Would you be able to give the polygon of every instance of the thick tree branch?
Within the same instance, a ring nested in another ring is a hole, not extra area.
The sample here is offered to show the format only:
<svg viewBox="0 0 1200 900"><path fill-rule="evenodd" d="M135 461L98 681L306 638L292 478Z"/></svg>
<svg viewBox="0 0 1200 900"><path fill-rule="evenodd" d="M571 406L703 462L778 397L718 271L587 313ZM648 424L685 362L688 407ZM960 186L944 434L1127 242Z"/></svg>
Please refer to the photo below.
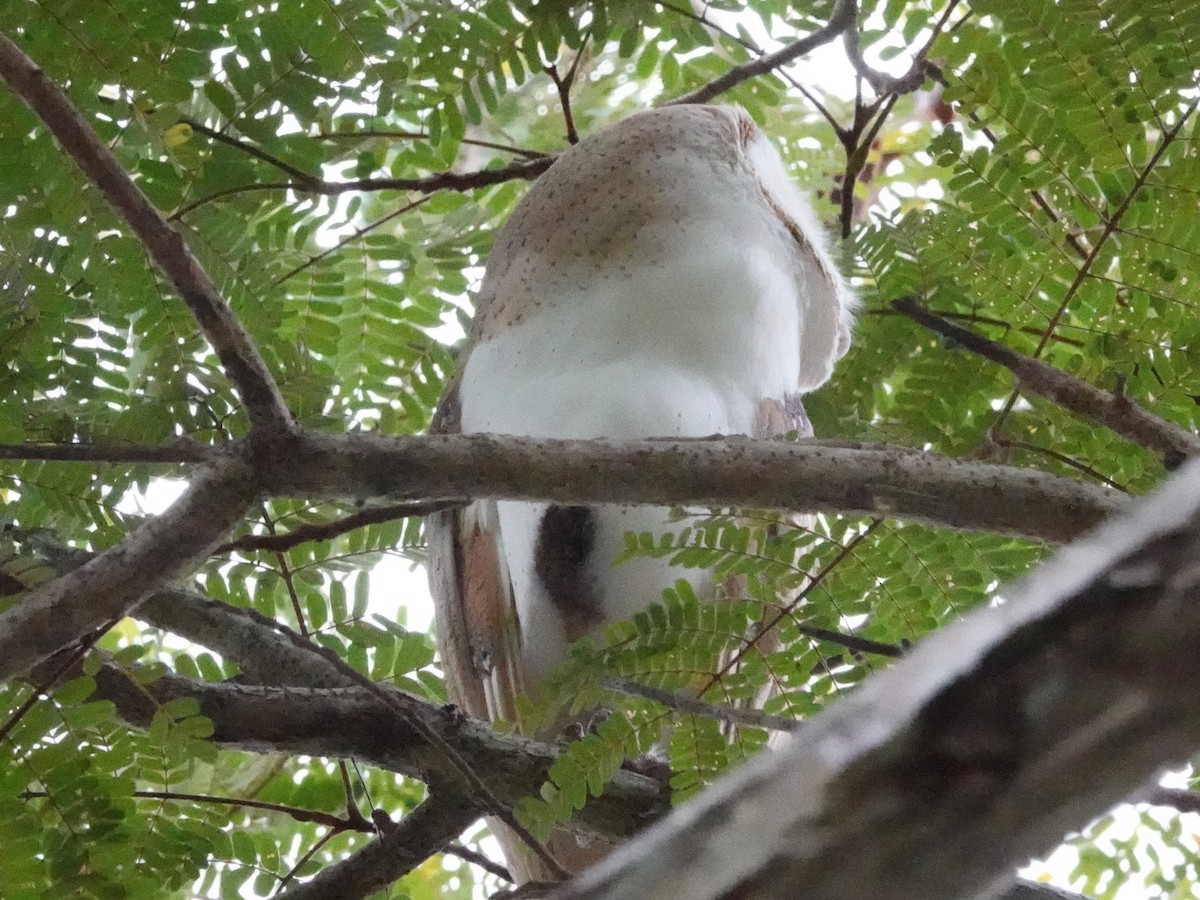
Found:
<svg viewBox="0 0 1200 900"><path fill-rule="evenodd" d="M1082 895L1046 884L1018 880L1006 890L996 896L996 900L1089 900Z"/></svg>
<svg viewBox="0 0 1200 900"><path fill-rule="evenodd" d="M477 809L461 800L431 796L403 818L393 829L346 859L326 867L310 880L286 890L276 896L290 900L354 900L376 894L441 850L479 817Z"/></svg>
<svg viewBox="0 0 1200 900"><path fill-rule="evenodd" d="M333 667L321 656L305 646L299 636L275 621L251 609L239 609L183 589L176 588L158 592L150 597L133 612L136 618L212 650L240 666L242 680L268 686L299 686L315 688L352 687L356 682Z"/></svg>
<svg viewBox="0 0 1200 900"><path fill-rule="evenodd" d="M812 440L796 443L752 441L736 437L699 440L559 441L485 435L398 436L344 436L303 433L241 450L253 454L265 491L273 494L334 499L402 498L394 513L416 515L478 497L594 502L715 505L888 516L947 527L1009 534L1057 543L1072 538L1122 506L1125 499L1099 487L1029 469L960 461L888 445ZM192 449L167 447L93 452L68 445L48 452L53 458L68 460L188 461L197 453ZM243 538L220 549L280 549L300 540L328 538L345 527L379 520L372 509L344 521L301 530L297 535ZM12 457L29 453L25 445L12 445ZM8 448L0 447L0 458L9 457Z"/></svg>
<svg viewBox="0 0 1200 900"><path fill-rule="evenodd" d="M768 73L783 66L825 44L832 42L847 29L854 26L857 10L857 0L837 0L828 22L812 34L777 51L739 65L702 87L669 101L667 105L704 103L748 80Z"/></svg>
<svg viewBox="0 0 1200 900"><path fill-rule="evenodd" d="M228 460L198 474L187 491L165 514L148 521L121 543L101 553L87 563L31 592L16 606L0 614L0 681L18 674L108 620L125 615L152 592L177 577L190 573L242 518L258 493L250 472L240 461Z"/></svg>
<svg viewBox="0 0 1200 900"><path fill-rule="evenodd" d="M1200 459L1186 465L1161 489L1002 592L1006 603L979 611L921 641L911 653L806 724L780 753L762 755L665 819L554 896L559 900L775 898L803 896L808 900L887 896L893 900L994 897L1001 893L1013 867L1133 792L1164 766L1187 759L1200 743Z"/></svg>
<svg viewBox="0 0 1200 900"><path fill-rule="evenodd" d="M213 741L225 747L259 753L282 753L329 757L348 757L434 785L463 784L454 762L447 758L443 745L448 745L477 772L485 773L490 793L509 809L523 797L537 794L559 750L551 745L513 735L497 735L487 724L465 717L451 707L440 707L387 688L404 707L404 716L373 693L358 687L339 689L278 688L230 683L210 684L169 675L144 685L113 664L105 663L96 675L96 698L113 701L120 716L136 727L148 727L158 706L178 697L194 697L214 727ZM615 838L628 837L669 809L669 788L653 779L624 769L618 771L602 796L591 800L570 825L581 834ZM475 806L477 817L487 811L488 798L461 791L455 793ZM437 734L441 741L428 741L427 733Z"/></svg>
<svg viewBox="0 0 1200 900"><path fill-rule="evenodd" d="M0 33L0 76L14 93L26 103L115 210L124 219L158 267L174 284L219 358L226 373L240 395L252 423L259 428L277 432L291 427L291 416L278 389L255 344L232 313L212 279L184 243L125 170L68 98L14 42Z"/></svg>
<svg viewBox="0 0 1200 900"><path fill-rule="evenodd" d="M379 436L367 435L337 436L305 432L255 462L265 491L278 495L345 499L375 497L409 500L473 497L670 505L731 506L885 516L955 528L1010 534L1038 540L1061 541L1074 537L1123 505L1125 498L1103 488L1033 470L962 461L886 446L813 441L795 443L734 438L704 440L564 441L489 435Z"/></svg>
<svg viewBox="0 0 1200 900"><path fill-rule="evenodd" d="M1016 376L1020 390L1045 398L1080 416L1105 426L1120 435L1163 456L1168 467L1175 468L1184 458L1200 453L1200 437L1175 424L1156 416L1121 393L1115 394L1095 387L1034 358L1017 352L1000 343L984 337L960 325L948 321L924 309L912 297L893 300L892 306L925 327L970 351L1007 368Z"/></svg>
<svg viewBox="0 0 1200 900"><path fill-rule="evenodd" d="M170 587L156 591L135 608L132 615L153 627L165 630L212 650L239 666L242 680L269 686L290 685L317 688L354 686L356 681L345 676L287 627L252 609L233 607L182 587ZM24 553L48 565L60 576L66 576L95 559L98 554L69 547L37 530L29 532L18 530L11 533Z"/></svg>

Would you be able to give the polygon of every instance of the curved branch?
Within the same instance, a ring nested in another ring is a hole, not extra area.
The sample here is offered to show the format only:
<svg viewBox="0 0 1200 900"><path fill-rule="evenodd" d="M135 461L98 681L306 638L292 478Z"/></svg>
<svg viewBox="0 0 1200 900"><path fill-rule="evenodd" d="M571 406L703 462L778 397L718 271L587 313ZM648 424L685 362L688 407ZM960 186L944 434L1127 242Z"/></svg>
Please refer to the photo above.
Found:
<svg viewBox="0 0 1200 900"><path fill-rule="evenodd" d="M309 881L289 888L274 896L288 900L353 900L376 894L441 850L478 818L478 811L472 806L457 799L430 796L402 819L392 830L345 859L324 868Z"/></svg>
<svg viewBox="0 0 1200 900"><path fill-rule="evenodd" d="M238 391L253 425L272 432L285 431L292 426L292 418L273 378L255 344L228 307L215 284L177 232L173 230L62 91L48 79L40 68L7 36L0 34L0 76L14 93L23 100L136 235L152 259L175 286L222 363L225 373Z"/></svg>
<svg viewBox="0 0 1200 900"><path fill-rule="evenodd" d="M854 24L857 11L857 0L838 0L828 22L812 34L781 49L737 66L702 87L669 101L665 105L704 103L748 80L768 73L810 52L820 46L830 43Z"/></svg>
<svg viewBox="0 0 1200 900"><path fill-rule="evenodd" d="M329 757L353 757L370 765L436 785L460 785L458 795L474 806L478 818L493 798L510 809L522 798L538 793L560 751L552 745L513 735L499 735L484 723L465 717L452 707L440 707L381 685L405 711L360 687L333 689L277 688L226 682L214 684L169 675L145 684L112 663L104 663L96 674L96 699L112 700L120 717L136 727L148 727L159 705L184 696L198 700L200 713L211 720L214 730L211 740L221 746L257 753L282 753ZM647 776L620 769L600 797L592 799L569 826L581 834L616 839L630 836L669 809L669 787ZM490 798L472 793L443 749L447 744L477 772L486 773Z"/></svg>
<svg viewBox="0 0 1200 900"><path fill-rule="evenodd" d="M929 45L915 58L908 72L898 77L873 69L862 56L857 28L848 28L843 33L843 43L846 55L858 75L864 79L878 96L908 94L920 89L927 76L927 65L924 59L924 53L928 51ZM935 35L939 32L953 10L955 3L951 3L945 11L941 20L934 30Z"/></svg>
<svg viewBox="0 0 1200 900"><path fill-rule="evenodd" d="M568 441L489 435L376 436L303 433L289 440L288 446L256 462L264 490L277 495L346 499L376 497L420 501L467 497L664 505L730 506L890 517L965 530L978 530L1056 542L1075 537L1124 505L1126 498L1104 488L1035 470L958 460L888 446L812 440L795 443L734 438L694 440Z"/></svg>
<svg viewBox="0 0 1200 900"><path fill-rule="evenodd" d="M19 674L110 619L124 616L149 594L175 578L190 573L240 520L258 493L250 471L241 461L227 460L200 473L183 496L162 515L146 522L125 540L103 552L76 569L30 592L18 605L0 614L0 680Z"/></svg>
<svg viewBox="0 0 1200 900"><path fill-rule="evenodd" d="M911 298L893 300L892 306L926 328L950 340L969 351L1009 369L1016 377L1020 390L1042 397L1082 417L1105 426L1124 438L1161 455L1169 468L1175 468L1187 457L1200 453L1200 437L1177 425L1155 415L1134 402L1122 392L1115 394L1095 387L1032 357L1017 352L1002 344L927 311Z"/></svg>
<svg viewBox="0 0 1200 900"><path fill-rule="evenodd" d="M462 173L449 171L418 178L366 178L343 182L332 182L320 179L307 179L296 181L258 183L224 189L197 200L181 208L171 215L172 220L178 219L199 207L223 197L244 192L274 190L330 196L351 192L365 192L389 190L418 192L426 195L442 190L466 191L520 179L533 180L549 168L557 158L555 154L517 161L501 167Z"/></svg>

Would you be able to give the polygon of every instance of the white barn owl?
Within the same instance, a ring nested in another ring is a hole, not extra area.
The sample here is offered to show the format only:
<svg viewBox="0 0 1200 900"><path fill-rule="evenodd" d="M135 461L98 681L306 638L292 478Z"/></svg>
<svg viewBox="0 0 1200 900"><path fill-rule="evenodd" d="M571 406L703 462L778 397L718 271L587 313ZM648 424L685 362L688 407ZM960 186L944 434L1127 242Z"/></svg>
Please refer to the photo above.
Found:
<svg viewBox="0 0 1200 900"><path fill-rule="evenodd" d="M830 259L826 236L767 139L744 111L737 107L673 106L636 114L571 148L536 182L498 235L488 260L473 325L456 374L435 416L434 431L583 439L729 435L773 436L808 428L798 396L823 384L849 343L853 297ZM429 523L429 546L439 642L452 700L472 716L515 720L513 698L566 658L569 643L609 622L630 616L656 601L679 577L690 577L701 596L713 594L712 578L703 572L678 570L659 560L637 560L613 567L626 532L674 530L665 508L480 501L461 511L436 515Z"/></svg>

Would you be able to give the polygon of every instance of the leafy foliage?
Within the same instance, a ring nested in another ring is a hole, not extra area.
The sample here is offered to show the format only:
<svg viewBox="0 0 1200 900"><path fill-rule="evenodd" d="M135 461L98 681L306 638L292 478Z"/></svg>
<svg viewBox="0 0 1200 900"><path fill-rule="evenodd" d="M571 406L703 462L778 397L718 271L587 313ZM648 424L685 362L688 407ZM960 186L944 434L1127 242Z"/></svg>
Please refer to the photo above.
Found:
<svg viewBox="0 0 1200 900"><path fill-rule="evenodd" d="M189 244L255 339L300 422L311 428L398 434L424 431L445 382L492 234L523 193L519 179L465 191L442 189L439 173L490 170L562 151L567 127L553 80L576 72L569 98L576 128L585 135L635 109L692 91L825 23L832 1L730 0L704 5L603 0L587 3L294 0L278 4L21 1L0 4L0 24L72 99ZM845 237L845 260L866 301L853 351L807 407L818 434L927 447L952 456L987 456L1143 492L1163 475L1160 458L1050 403L1015 395L1011 374L931 337L891 311L890 300L914 294L931 308L1194 430L1200 398L1198 82L1200 6L1096 0L884 0L862 4L859 38L869 60L901 71L926 46L945 88L871 102L846 65L797 65L740 82L719 99L743 104L777 139L790 167ZM764 711L804 719L931 630L982 602L1044 552L1010 538L832 517L789 528L718 510L676 536L630 536L628 552L715 571L730 596L702 604L683 581L660 605L582 645L548 686L543 722L604 708L520 812L543 835L601 791L623 760L665 745L681 799L764 745L766 729L721 722L614 689L613 674L716 705L744 706L769 693ZM342 812L350 801L406 812L422 798L423 786L365 767L346 780L334 761L256 757L208 744L206 721L186 702L160 707L145 730L130 729L92 695L95 655L79 675L42 693L24 682L4 687L0 800L0 885L5 895L154 896L265 896L365 844L371 836L316 824L290 811ZM0 90L0 442L157 445L181 437L211 445L245 434L248 425L210 347L136 241L23 105ZM302 629L367 675L434 699L445 698L429 638L373 614L370 567L388 554L420 558L420 522L396 519L279 551L233 549L214 556L196 576L207 596ZM29 459L0 470L9 534L0 546L0 583L9 602L59 569L44 537L68 551L110 547L140 523L138 492L187 470L144 464L85 465ZM98 641L137 680L172 674L212 682L237 675L235 664L129 619ZM1172 897L1195 880L1194 864L1129 866L1129 848L1101 840L1104 824L1083 835L1074 886L1105 897L1130 883ZM339 505L270 500L242 535L285 532L359 512ZM393 886L391 896L472 896L477 879L433 863ZM1138 846L1189 846L1176 819ZM764 621L776 623L775 644L754 639ZM271 811L222 801L273 803Z"/></svg>

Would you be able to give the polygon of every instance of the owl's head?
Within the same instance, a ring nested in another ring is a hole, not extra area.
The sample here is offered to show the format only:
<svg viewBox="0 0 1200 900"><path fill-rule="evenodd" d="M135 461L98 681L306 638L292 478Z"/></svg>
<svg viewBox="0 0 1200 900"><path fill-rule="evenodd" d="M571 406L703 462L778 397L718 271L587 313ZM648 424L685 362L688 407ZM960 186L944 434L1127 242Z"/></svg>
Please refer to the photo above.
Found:
<svg viewBox="0 0 1200 900"><path fill-rule="evenodd" d="M828 234L807 199L788 175L782 160L775 148L745 110L738 106L707 107L716 115L729 120L729 130L736 130L738 148L766 203L790 235L797 264L805 273L810 296L802 355L800 390L807 391L820 386L829 378L834 365L849 349L858 298L833 262Z"/></svg>
<svg viewBox="0 0 1200 900"><path fill-rule="evenodd" d="M767 227L770 257L791 266L800 304L803 335L799 391L813 390L828 379L834 364L848 350L856 298L832 262L829 239L810 204L788 176L778 152L746 112L738 106L679 105L641 111L589 137L565 152L534 184L497 237L489 260L476 321L477 339L520 322L538 305L552 304L565 293L561 287L584 282L598 272L627 265L654 265L688 234L733 245L746 240L748 220Z"/></svg>

